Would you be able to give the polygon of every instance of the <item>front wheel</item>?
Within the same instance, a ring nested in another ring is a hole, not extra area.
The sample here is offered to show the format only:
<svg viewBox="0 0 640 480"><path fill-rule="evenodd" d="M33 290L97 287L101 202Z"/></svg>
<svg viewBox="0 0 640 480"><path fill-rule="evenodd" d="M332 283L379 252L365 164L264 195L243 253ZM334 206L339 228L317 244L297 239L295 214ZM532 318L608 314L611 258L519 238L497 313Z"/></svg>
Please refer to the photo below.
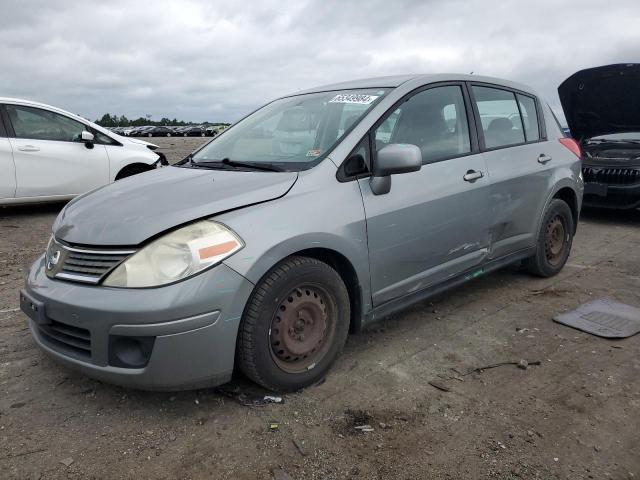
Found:
<svg viewBox="0 0 640 480"><path fill-rule="evenodd" d="M536 247L536 253L524 261L524 266L526 270L535 275L542 277L551 277L560 272L564 266L570 254L575 227L572 211L565 201L559 199L553 199L544 213Z"/></svg>
<svg viewBox="0 0 640 480"><path fill-rule="evenodd" d="M277 391L292 391L306 387L320 380L327 372L343 347L348 333L350 314L349 296L346 287L339 274L327 264L313 258L296 256L285 260L268 272L255 288L245 308L238 335L237 358L240 368L250 379L269 389Z"/></svg>

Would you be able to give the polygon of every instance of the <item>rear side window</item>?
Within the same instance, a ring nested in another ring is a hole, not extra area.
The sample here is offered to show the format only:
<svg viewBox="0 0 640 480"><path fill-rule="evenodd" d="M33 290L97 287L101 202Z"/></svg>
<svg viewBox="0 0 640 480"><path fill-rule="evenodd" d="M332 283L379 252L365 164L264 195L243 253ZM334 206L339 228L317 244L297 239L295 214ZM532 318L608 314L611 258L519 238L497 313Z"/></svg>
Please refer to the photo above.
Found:
<svg viewBox="0 0 640 480"><path fill-rule="evenodd" d="M525 137L527 142L536 141L540 139L540 135L536 105L534 98L520 94L516 94L521 114L524 127Z"/></svg>
<svg viewBox="0 0 640 480"><path fill-rule="evenodd" d="M412 96L388 116L376 130L375 135L376 151L389 144L403 143L417 145L422 153L423 163L428 163L451 157L470 153L471 147L468 123L462 90L461 86L441 86L422 91Z"/></svg>
<svg viewBox="0 0 640 480"><path fill-rule="evenodd" d="M80 141L82 131L86 130L85 125L60 114L37 108L14 105L7 105L6 109L17 138L41 140L47 140L73 142Z"/></svg>
<svg viewBox="0 0 640 480"><path fill-rule="evenodd" d="M484 134L485 148L495 148L517 144L524 143L525 139L523 125L515 95L509 91L488 87L473 86L473 91Z"/></svg>

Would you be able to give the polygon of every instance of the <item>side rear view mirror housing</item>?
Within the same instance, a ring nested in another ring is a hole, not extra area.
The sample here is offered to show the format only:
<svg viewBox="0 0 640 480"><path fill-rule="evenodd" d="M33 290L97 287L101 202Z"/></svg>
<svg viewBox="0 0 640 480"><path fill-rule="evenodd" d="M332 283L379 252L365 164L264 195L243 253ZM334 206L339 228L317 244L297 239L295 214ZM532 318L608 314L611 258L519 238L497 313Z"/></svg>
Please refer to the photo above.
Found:
<svg viewBox="0 0 640 480"><path fill-rule="evenodd" d="M84 143L87 148L93 148L95 136L90 132L88 131L83 131L82 130L80 139L82 143Z"/></svg>
<svg viewBox="0 0 640 480"><path fill-rule="evenodd" d="M391 175L414 172L420 170L422 166L422 155L421 151L416 145L408 144L391 144L382 148L377 154L373 167L373 174L370 180L370 185L373 193L377 195L389 193L391 186Z"/></svg>

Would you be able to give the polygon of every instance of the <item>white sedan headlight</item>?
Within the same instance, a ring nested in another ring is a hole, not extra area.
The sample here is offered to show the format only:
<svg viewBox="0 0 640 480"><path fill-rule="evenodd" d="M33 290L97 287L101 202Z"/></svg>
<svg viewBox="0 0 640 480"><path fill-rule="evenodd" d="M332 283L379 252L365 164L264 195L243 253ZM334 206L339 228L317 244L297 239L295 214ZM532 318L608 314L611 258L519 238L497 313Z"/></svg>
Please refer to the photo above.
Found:
<svg viewBox="0 0 640 480"><path fill-rule="evenodd" d="M241 239L227 227L212 220L204 220L186 226L171 232L153 241L118 266L104 281L102 285L114 287L140 288L165 285L188 277L220 262L245 246Z"/></svg>

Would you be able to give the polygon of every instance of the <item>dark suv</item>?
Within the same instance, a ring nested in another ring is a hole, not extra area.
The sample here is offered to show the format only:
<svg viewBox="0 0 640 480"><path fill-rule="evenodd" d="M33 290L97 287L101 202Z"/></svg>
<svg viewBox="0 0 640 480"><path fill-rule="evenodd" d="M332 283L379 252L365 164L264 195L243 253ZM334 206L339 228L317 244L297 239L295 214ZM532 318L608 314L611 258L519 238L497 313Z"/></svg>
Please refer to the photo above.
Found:
<svg viewBox="0 0 640 480"><path fill-rule="evenodd" d="M577 72L562 83L559 88L559 94L572 136L581 144L583 155L583 173L585 185L584 198L584 206L631 209L640 207L640 109L635 95L640 95L640 64L617 64L588 69Z"/></svg>

